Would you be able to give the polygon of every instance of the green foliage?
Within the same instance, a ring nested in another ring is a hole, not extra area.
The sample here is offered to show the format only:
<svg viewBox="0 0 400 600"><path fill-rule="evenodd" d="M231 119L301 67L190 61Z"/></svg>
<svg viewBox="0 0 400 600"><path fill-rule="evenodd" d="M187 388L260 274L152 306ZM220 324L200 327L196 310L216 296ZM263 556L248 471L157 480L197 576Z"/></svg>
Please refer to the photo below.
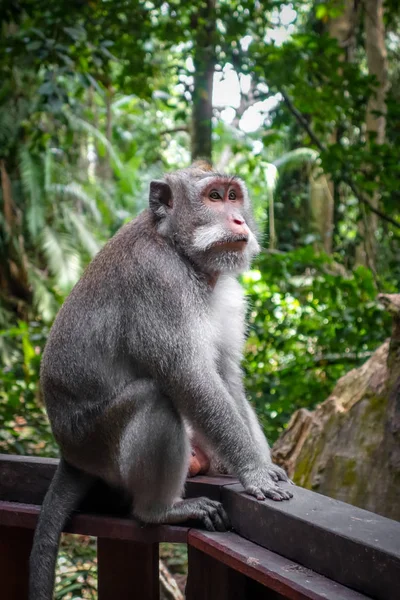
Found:
<svg viewBox="0 0 400 600"><path fill-rule="evenodd" d="M70 600L73 598L77 598L93 600L97 598L96 543L96 539L88 536L77 535L71 536L62 536L57 565L57 573L55 585L55 592L54 596L56 600Z"/></svg>
<svg viewBox="0 0 400 600"><path fill-rule="evenodd" d="M48 334L48 329L36 322L27 323L20 320L17 326L0 331L0 344L5 341L15 342L8 347L13 350L7 353L7 359L0 374L0 451L19 454L57 456L58 452L51 434L46 414L39 397L38 383L41 354Z"/></svg>
<svg viewBox="0 0 400 600"><path fill-rule="evenodd" d="M249 300L250 329L245 363L247 388L261 418L269 439L275 440L294 411L300 407L312 408L328 396L338 378L363 362L390 332L390 320L376 301L377 291L370 271L360 266L350 274L346 274L327 256L315 254L309 246L286 254L264 254L257 263L257 268L243 277Z"/></svg>

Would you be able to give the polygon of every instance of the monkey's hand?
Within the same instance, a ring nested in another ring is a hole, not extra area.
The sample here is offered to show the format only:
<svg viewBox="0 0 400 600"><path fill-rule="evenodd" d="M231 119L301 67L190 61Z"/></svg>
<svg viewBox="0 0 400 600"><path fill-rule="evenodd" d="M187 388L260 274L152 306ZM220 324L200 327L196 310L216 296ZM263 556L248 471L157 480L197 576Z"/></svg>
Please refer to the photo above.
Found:
<svg viewBox="0 0 400 600"><path fill-rule="evenodd" d="M283 469L269 462L263 466L250 469L243 471L239 474L239 478L246 492L260 500L264 500L267 498L277 501L288 500L294 496L290 491L281 489L277 484L278 481L291 482Z"/></svg>

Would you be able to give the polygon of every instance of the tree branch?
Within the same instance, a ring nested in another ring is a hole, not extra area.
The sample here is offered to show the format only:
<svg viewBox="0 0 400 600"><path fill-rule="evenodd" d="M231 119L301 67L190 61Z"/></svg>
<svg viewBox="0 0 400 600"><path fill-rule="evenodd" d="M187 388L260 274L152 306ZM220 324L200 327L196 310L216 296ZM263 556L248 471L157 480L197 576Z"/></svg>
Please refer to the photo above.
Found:
<svg viewBox="0 0 400 600"><path fill-rule="evenodd" d="M400 229L400 223L385 213L374 207L366 194L359 190L357 186L350 177L342 174L341 180L348 185L358 200L368 207L369 210L395 227ZM313 142L321 152L325 152L327 149L315 134L307 120L304 116L295 106L285 91L280 88L280 92L286 105L298 122L307 133Z"/></svg>
<svg viewBox="0 0 400 600"><path fill-rule="evenodd" d="M364 358L370 358L374 352L372 351L363 351L365 352L353 353L348 353L342 354L336 353L325 355L318 355L310 358L310 364L303 364L299 365L296 361L289 363L289 365L282 367L271 373L271 375L275 375L281 376L291 372L297 366L303 371L307 372L316 369L330 365L340 364L349 362L353 362L357 363Z"/></svg>
<svg viewBox="0 0 400 600"><path fill-rule="evenodd" d="M285 103L290 111L295 117L299 123L308 134L310 138L318 148L322 152L326 151L325 147L317 137L311 128L307 120L301 112L296 108L291 100L284 90L280 88L280 92L283 98Z"/></svg>
<svg viewBox="0 0 400 600"><path fill-rule="evenodd" d="M162 136L164 135L176 133L180 132L184 132L188 133L189 132L189 128L186 126L177 126L177 127L169 129L164 130L158 133Z"/></svg>

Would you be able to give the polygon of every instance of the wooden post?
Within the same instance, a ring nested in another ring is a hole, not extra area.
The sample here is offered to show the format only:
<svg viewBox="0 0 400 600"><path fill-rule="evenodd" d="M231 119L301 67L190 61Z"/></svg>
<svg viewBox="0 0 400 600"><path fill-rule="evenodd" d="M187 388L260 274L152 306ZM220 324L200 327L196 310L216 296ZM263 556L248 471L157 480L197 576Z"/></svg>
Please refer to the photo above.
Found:
<svg viewBox="0 0 400 600"><path fill-rule="evenodd" d="M112 539L98 538L97 543L98 571L98 600L114 600L118 599L131 600L159 600L159 552L158 543L150 544Z"/></svg>
<svg viewBox="0 0 400 600"><path fill-rule="evenodd" d="M244 576L197 549L189 545L188 548L188 577L186 589L186 600L246 600L246 584Z"/></svg>
<svg viewBox="0 0 400 600"><path fill-rule="evenodd" d="M209 555L194 547L188 543L188 576L186 590L186 600L284 600L284 596L268 588L253 580L243 573L241 573L218 560L213 556Z"/></svg>
<svg viewBox="0 0 400 600"><path fill-rule="evenodd" d="M33 530L14 527L0 526L0 575L1 597L8 600L26 600L28 596L29 564L29 558L33 541Z"/></svg>

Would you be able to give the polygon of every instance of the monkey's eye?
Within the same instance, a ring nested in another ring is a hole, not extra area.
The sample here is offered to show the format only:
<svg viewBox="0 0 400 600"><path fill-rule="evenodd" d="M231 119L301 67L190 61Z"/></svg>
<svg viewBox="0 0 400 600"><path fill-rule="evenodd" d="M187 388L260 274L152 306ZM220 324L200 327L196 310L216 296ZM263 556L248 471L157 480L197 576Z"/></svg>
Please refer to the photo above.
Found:
<svg viewBox="0 0 400 600"><path fill-rule="evenodd" d="M215 190L212 190L209 195L209 198L213 200L220 200L221 198L220 194Z"/></svg>
<svg viewBox="0 0 400 600"><path fill-rule="evenodd" d="M229 197L228 195L229 200L235 200L237 198L235 190L234 192L232 189L229 193Z"/></svg>

